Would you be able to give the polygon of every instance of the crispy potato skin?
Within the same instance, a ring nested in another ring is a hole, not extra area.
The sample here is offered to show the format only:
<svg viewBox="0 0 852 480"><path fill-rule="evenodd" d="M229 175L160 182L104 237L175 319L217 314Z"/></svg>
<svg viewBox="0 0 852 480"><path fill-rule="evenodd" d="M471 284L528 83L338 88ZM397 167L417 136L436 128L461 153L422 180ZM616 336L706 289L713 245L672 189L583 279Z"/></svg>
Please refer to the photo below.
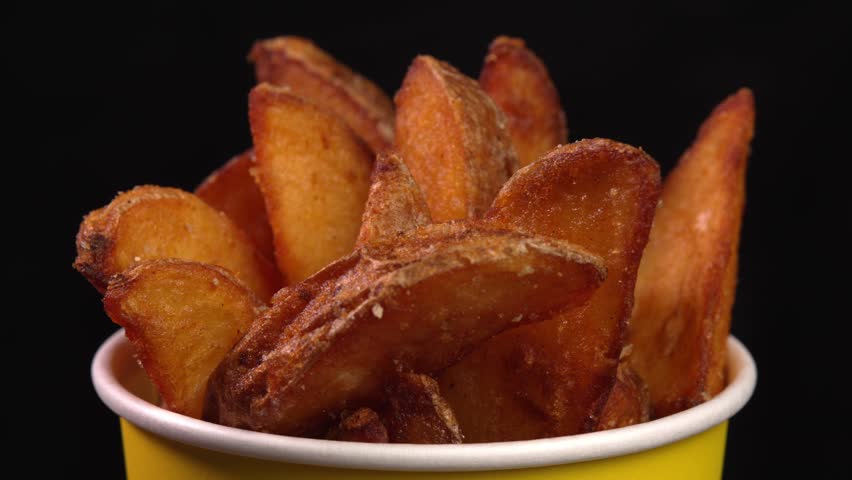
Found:
<svg viewBox="0 0 852 480"><path fill-rule="evenodd" d="M385 388L388 405L384 410L382 416L391 443L432 444L462 443L463 436L453 412L448 403L441 397L438 383L428 375L408 373L402 373Z"/></svg>
<svg viewBox="0 0 852 480"><path fill-rule="evenodd" d="M434 221L441 222L450 220L479 217L490 205L499 189L518 167L518 161L507 130L505 116L474 80L465 76L448 64L429 56L418 56L411 65L395 100L397 108L395 146L423 193Z"/></svg>
<svg viewBox="0 0 852 480"><path fill-rule="evenodd" d="M103 293L111 277L144 260L163 258L175 258L219 265L229 270L263 300L268 300L283 282L276 268L257 251L248 236L227 217L194 195L177 189L154 186L139 186L130 191L121 193L106 207L92 212L82 222L77 237L77 257L73 266Z"/></svg>
<svg viewBox="0 0 852 480"><path fill-rule="evenodd" d="M375 84L337 61L308 39L291 36L285 36L255 42L248 57L255 65L257 82L288 87L293 95L302 97L342 118L358 135L366 141L374 152L379 152L392 145L394 110L390 98Z"/></svg>
<svg viewBox="0 0 852 480"><path fill-rule="evenodd" d="M278 87L262 84L252 90L249 100L249 113L256 158L256 179L264 198L275 241L276 260L280 268L292 282L301 281L335 260L351 252L358 234L369 188L373 158L368 148L342 120Z"/></svg>
<svg viewBox="0 0 852 480"><path fill-rule="evenodd" d="M371 184L358 238L356 242L358 246L391 240L411 230L431 223L431 217L423 195L400 156L394 152L388 151L377 155L371 178Z"/></svg>
<svg viewBox="0 0 852 480"><path fill-rule="evenodd" d="M351 407L377 403L387 382L398 370L437 372L458 360L475 345L505 329L549 317L553 311L583 304L602 281L605 271L597 259L563 242L503 231L491 232L444 224L432 231L428 226L390 244L361 249L319 273L325 278L306 282L314 285L306 295L299 294L299 287L291 287L276 295L272 306L228 356L211 381L216 397L219 424L289 435L323 435L331 417Z"/></svg>
<svg viewBox="0 0 852 480"><path fill-rule="evenodd" d="M493 226L565 240L579 245L603 258L608 270L608 278L583 309L564 312L546 321L505 332L488 341L438 377L442 393L452 406L468 442L519 440L576 434L587 431L593 426L615 380L616 368L632 306L633 287L639 260L646 242L659 192L659 167L653 159L639 149L608 140L585 140L556 148L539 160L517 172L501 191L482 221Z"/></svg>
<svg viewBox="0 0 852 480"><path fill-rule="evenodd" d="M505 114L508 121L508 129L521 166L526 166L539 158L550 149L567 142L568 133L565 117L558 92L543 62L527 47L522 39L500 36L491 43L479 79L482 88Z"/></svg>
<svg viewBox="0 0 852 480"><path fill-rule="evenodd" d="M332 440L355 442L380 443L389 443L389 438L388 431L376 412L368 408L361 408L347 415L344 413L343 418L339 424L331 429L326 436L327 439Z"/></svg>
<svg viewBox="0 0 852 480"><path fill-rule="evenodd" d="M636 306L631 323L632 365L650 385L654 417L666 416L706 401L725 387L725 341L729 331L736 279L738 242L745 197L745 176L747 159L754 130L754 100L750 90L742 89L719 104L701 127L695 140L666 179L648 245L641 263L636 290Z"/></svg>
<svg viewBox="0 0 852 480"><path fill-rule="evenodd" d="M210 375L263 309L263 304L255 295L225 269L211 265L172 259L160 259L143 262L114 277L110 283L104 298L105 310L112 320L123 327L135 350L137 357L159 392L164 407L172 411L200 419Z"/></svg>
<svg viewBox="0 0 852 480"><path fill-rule="evenodd" d="M621 362L617 370L616 381L598 418L597 423L591 430L599 431L628 426L650 421L651 408L650 393L647 385L637 373L631 368L627 362Z"/></svg>
<svg viewBox="0 0 852 480"><path fill-rule="evenodd" d="M240 228L249 236L261 254L271 261L275 259L274 253L273 234L266 214L263 197L250 172L254 162L254 152L249 150L232 158L223 166L209 175L194 191L197 196L216 209L224 213Z"/></svg>

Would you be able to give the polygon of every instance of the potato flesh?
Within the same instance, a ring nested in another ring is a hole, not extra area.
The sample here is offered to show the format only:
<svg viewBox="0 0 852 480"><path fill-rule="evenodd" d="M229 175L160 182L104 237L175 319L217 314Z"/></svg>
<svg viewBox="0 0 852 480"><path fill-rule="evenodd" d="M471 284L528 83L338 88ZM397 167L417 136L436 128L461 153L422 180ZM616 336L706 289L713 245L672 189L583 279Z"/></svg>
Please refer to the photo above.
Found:
<svg viewBox="0 0 852 480"><path fill-rule="evenodd" d="M499 189L518 167L518 161L507 130L505 117L475 81L463 75L450 65L428 56L418 56L413 62L395 99L397 108L395 146L425 196L433 220L437 222L478 217L489 207Z"/></svg>
<svg viewBox="0 0 852 480"><path fill-rule="evenodd" d="M257 181L264 198L275 241L276 258L279 267L291 282L299 282L335 260L351 252L358 234L370 183L372 156L369 150L340 119L278 88L264 84L254 88L250 95L250 122L255 146Z"/></svg>
<svg viewBox="0 0 852 480"><path fill-rule="evenodd" d="M609 140L585 140L553 149L546 156L521 170L504 186L483 222L499 227L566 240L602 257L607 265L608 278L584 308L563 313L550 320L501 333L438 376L442 391L454 410L468 442L481 442L532 439L581 433L590 429L612 385L632 304L632 294L636 271L649 230L659 191L659 170L656 162L641 150Z"/></svg>
<svg viewBox="0 0 852 480"><path fill-rule="evenodd" d="M224 213L241 229L249 236L260 253L271 262L275 259L274 253L273 234L266 214L263 197L250 172L254 162L252 149L241 154L234 157L223 166L207 177L195 190L195 194L211 206Z"/></svg>
<svg viewBox="0 0 852 480"><path fill-rule="evenodd" d="M263 304L234 277L221 268L194 262L171 260L152 260L140 264L118 276L111 282L104 298L105 309L112 320L124 328L144 369L157 388L165 408L195 418L201 417L209 377L225 356L248 329Z"/></svg>
<svg viewBox="0 0 852 480"><path fill-rule="evenodd" d="M441 396L439 387L436 381L428 375L407 373L401 375L385 388L388 405L384 410L382 416L391 443L432 444L462 443L463 436L451 407Z"/></svg>
<svg viewBox="0 0 852 480"><path fill-rule="evenodd" d="M255 63L257 81L289 88L292 94L303 98L340 117L377 153L389 147L393 141L393 104L387 95L376 85L339 62L307 39L289 36L263 40L255 43L248 57Z"/></svg>
<svg viewBox="0 0 852 480"><path fill-rule="evenodd" d="M598 418L597 423L592 430L599 431L629 426L649 421L651 412L650 394L647 385L635 371L631 368L627 362L621 362L617 370L616 381Z"/></svg>
<svg viewBox="0 0 852 480"><path fill-rule="evenodd" d="M329 414L377 401L384 387L399 368L422 372L437 372L458 360L473 346L503 330L537 320L555 310L581 305L601 282L603 270L594 258L564 243L505 232L462 231L448 237L399 241L397 247L378 258L361 249L361 258L336 280L319 289L303 309L274 306L226 359L215 379L220 424L290 435L321 435L327 427ZM288 295L280 300L300 302L308 296Z"/></svg>
<svg viewBox="0 0 852 480"><path fill-rule="evenodd" d="M640 267L636 290L636 306L632 320L630 341L634 346L631 364L650 385L654 415L658 417L678 412L709 399L724 388L726 344L735 289L738 241L745 195L745 168L754 127L754 102L750 90L743 89L722 102L702 125L695 141L666 179L650 238Z"/></svg>
<svg viewBox="0 0 852 480"><path fill-rule="evenodd" d="M423 195L400 156L394 152L389 151L378 155L373 170L371 184L359 234L356 245L364 245L392 240L415 228L431 223L431 218Z"/></svg>
<svg viewBox="0 0 852 480"><path fill-rule="evenodd" d="M120 194L107 206L88 215L81 225L77 240L78 255L74 266L103 292L111 277L147 259L174 258L218 265L227 269L263 300L268 300L282 283L280 275L274 266L259 253L244 232L222 213L216 210L194 195L177 189L153 186L142 186Z"/></svg>
<svg viewBox="0 0 852 480"><path fill-rule="evenodd" d="M482 88L505 114L508 121L508 129L521 166L526 166L539 158L550 149L567 142L568 131L559 95L543 62L519 39L502 36L495 39L490 46L479 79Z"/></svg>

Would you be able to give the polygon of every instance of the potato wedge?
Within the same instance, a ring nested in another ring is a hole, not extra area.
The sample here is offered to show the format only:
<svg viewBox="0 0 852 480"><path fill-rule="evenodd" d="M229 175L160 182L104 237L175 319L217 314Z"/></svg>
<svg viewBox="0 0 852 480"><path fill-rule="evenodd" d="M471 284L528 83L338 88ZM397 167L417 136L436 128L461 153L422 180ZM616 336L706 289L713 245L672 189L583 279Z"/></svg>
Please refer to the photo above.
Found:
<svg viewBox="0 0 852 480"><path fill-rule="evenodd" d="M326 439L333 440L355 442L380 443L389 443L389 439L388 432L378 415L375 411L368 408L361 408L349 414L344 414L342 419L338 425L329 430Z"/></svg>
<svg viewBox="0 0 852 480"><path fill-rule="evenodd" d="M465 76L448 64L429 56L418 56L411 65L395 100L397 108L395 146L423 193L434 221L439 222L458 219L479 217L489 206L500 188L519 166L507 129L505 116L474 80Z"/></svg>
<svg viewBox="0 0 852 480"><path fill-rule="evenodd" d="M253 151L249 150L232 158L223 166L209 175L195 190L195 194L211 206L224 213L240 228L249 236L261 254L271 261L275 259L274 253L273 234L266 214L263 197L250 172L254 164Z"/></svg>
<svg viewBox="0 0 852 480"><path fill-rule="evenodd" d="M277 264L291 282L301 281L333 261L351 252L358 234L369 188L373 158L368 148L342 120L278 87L263 84L254 88L250 95L249 113L256 158L256 179L264 198L274 237Z"/></svg>
<svg viewBox="0 0 852 480"><path fill-rule="evenodd" d="M218 265L230 271L265 302L283 283L276 268L257 251L248 236L224 214L216 210L194 195L177 189L154 186L141 186L120 194L107 206L92 212L82 222L77 237L77 256L74 265L99 291L104 292L111 277L142 261L163 258L176 258Z"/></svg>
<svg viewBox="0 0 852 480"><path fill-rule="evenodd" d="M651 408L650 393L647 385L635 371L630 367L628 362L623 361L618 366L615 383L597 420L597 424L590 430L599 431L628 426L650 421Z"/></svg>
<svg viewBox="0 0 852 480"><path fill-rule="evenodd" d="M666 179L648 245L641 263L636 290L636 307L632 318L630 342L635 346L631 358L632 366L648 383L651 391L654 417L659 417L680 411L707 400L724 388L726 343L729 330L736 283L738 242L745 197L746 164L754 128L754 100L750 90L742 89L719 104L701 127L695 140Z"/></svg>
<svg viewBox="0 0 852 480"><path fill-rule="evenodd" d="M531 439L574 434L587 431L593 426L613 383L631 309L636 270L647 238L659 192L659 168L655 161L641 150L609 140L596 139L577 142L554 149L544 157L516 173L501 191L483 221L492 226L552 237L575 243L603 258L608 270L607 279L585 308L562 314L547 321L506 332L492 339L438 377L443 395L453 407L467 441L478 442Z"/></svg>
<svg viewBox="0 0 852 480"><path fill-rule="evenodd" d="M136 356L157 388L164 407L172 411L196 418L201 418L209 377L225 356L248 329L256 317L264 308L262 302L238 280L224 269L213 265L170 259L160 259L143 262L114 277L110 283L104 298L105 310L112 320L124 328L127 336L135 348Z"/></svg>
<svg viewBox="0 0 852 480"><path fill-rule="evenodd" d="M362 245L390 241L417 227L431 224L431 218L423 195L400 156L394 152L388 151L378 155L373 169L370 189L367 200L356 245Z"/></svg>
<svg viewBox="0 0 852 480"><path fill-rule="evenodd" d="M505 114L508 121L508 129L521 166L525 166L536 160L549 150L567 142L568 133L565 117L558 92L543 62L527 47L522 39L503 36L499 36L490 45L479 79L482 88Z"/></svg>
<svg viewBox="0 0 852 480"><path fill-rule="evenodd" d="M433 444L462 443L463 436L452 410L447 402L441 397L438 383L428 375L405 373L400 375L385 388L388 405L382 413L382 419L387 428L390 443Z"/></svg>
<svg viewBox="0 0 852 480"><path fill-rule="evenodd" d="M345 267L331 266L320 274L337 269L343 273L334 281L324 282L315 296L282 293L275 297L297 307L306 302L303 309L274 306L232 351L212 379L220 424L289 435L322 435L328 427L329 416L353 407L376 404L385 386L398 370L436 372L455 362L477 344L503 330L548 317L554 311L583 304L602 281L605 271L597 259L564 242L503 231L492 232L460 227L451 234L441 236L440 230L419 235L419 230L396 242L396 248L360 249L339 263L350 262Z"/></svg>
<svg viewBox="0 0 852 480"><path fill-rule="evenodd" d="M292 36L286 36L259 41L252 47L249 58L255 65L257 82L288 87L292 94L306 99L340 117L362 138L366 141L374 152L380 152L393 143L393 105L390 99L377 85L340 63L308 39Z"/></svg>

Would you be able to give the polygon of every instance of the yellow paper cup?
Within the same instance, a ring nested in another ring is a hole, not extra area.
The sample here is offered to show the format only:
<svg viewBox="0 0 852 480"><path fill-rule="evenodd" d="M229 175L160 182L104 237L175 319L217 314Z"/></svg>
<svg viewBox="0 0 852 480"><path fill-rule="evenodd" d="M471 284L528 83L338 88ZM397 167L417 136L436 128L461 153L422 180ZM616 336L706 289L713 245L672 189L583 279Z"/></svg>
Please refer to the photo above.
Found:
<svg viewBox="0 0 852 480"><path fill-rule="evenodd" d="M470 479L544 479L563 478L596 480L613 479L720 479L722 472L728 419L741 409L752 395L756 382L756 369L753 359L743 345L731 336L728 341L728 387L716 397L689 410L643 424L596 433L536 440L480 444L444 445L370 444L298 438L241 430L190 418L160 408L146 399L152 398L152 387L134 359L132 348L121 330L115 333L99 348L92 365L92 378L98 394L105 404L120 417L128 479L314 479L343 478L376 480L391 479L465 478Z"/></svg>

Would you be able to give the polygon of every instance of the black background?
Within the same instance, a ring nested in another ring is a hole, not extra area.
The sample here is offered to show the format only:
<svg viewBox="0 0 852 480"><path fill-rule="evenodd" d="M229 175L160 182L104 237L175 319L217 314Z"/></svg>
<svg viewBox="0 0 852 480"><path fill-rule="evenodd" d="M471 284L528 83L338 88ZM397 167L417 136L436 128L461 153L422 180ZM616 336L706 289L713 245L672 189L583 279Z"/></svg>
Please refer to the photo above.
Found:
<svg viewBox="0 0 852 480"><path fill-rule="evenodd" d="M431 53L476 77L489 41L498 34L521 35L546 62L562 96L572 138L607 137L644 147L668 171L714 105L742 85L753 88L757 103L757 127L748 175L748 199L740 256L741 270L732 331L751 349L759 368L758 388L751 402L730 425L725 478L761 478L773 471L830 478L843 469L848 410L839 392L846 379L848 268L850 205L844 165L849 162L847 102L850 24L835 11L700 5L659 12L630 7L581 8L524 2L512 8L462 11L462 4L401 4L368 11L361 1L343 8L316 1L314 6L278 3L273 5L198 9L152 6L118 10L12 6L3 16L2 35L4 114L13 126L4 136L6 174L3 191L8 223L4 228L4 284L16 286L7 298L4 396L15 450L46 458L39 466L94 478L122 478L123 468L117 419L100 403L91 386L87 368L97 347L115 328L102 312L99 295L70 266L75 254L74 236L83 214L107 203L117 192L145 182L191 189L212 169L250 145L245 102L254 74L244 58L253 40L286 33L306 36L393 94L416 53Z"/></svg>

